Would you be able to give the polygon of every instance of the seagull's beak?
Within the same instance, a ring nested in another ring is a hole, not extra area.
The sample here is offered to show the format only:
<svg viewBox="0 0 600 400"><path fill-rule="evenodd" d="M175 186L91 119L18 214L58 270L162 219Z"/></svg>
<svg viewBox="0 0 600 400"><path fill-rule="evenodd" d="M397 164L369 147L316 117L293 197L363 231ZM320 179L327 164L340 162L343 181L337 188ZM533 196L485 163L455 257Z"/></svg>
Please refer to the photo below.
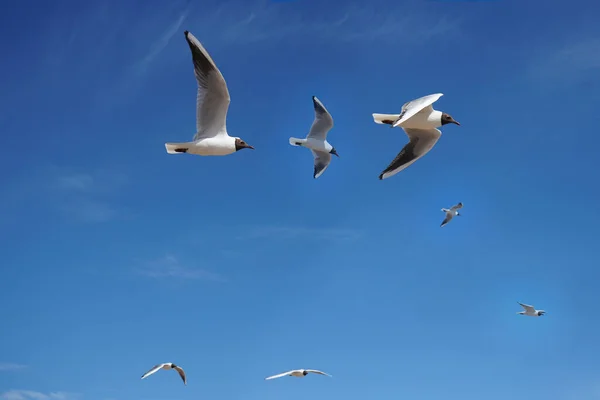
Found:
<svg viewBox="0 0 600 400"><path fill-rule="evenodd" d="M254 151L254 147L250 145L246 145L245 147L251 149L253 149Z"/></svg>
<svg viewBox="0 0 600 400"><path fill-rule="evenodd" d="M454 120L452 120L451 123L453 123L459 126L461 125L458 121Z"/></svg>
<svg viewBox="0 0 600 400"><path fill-rule="evenodd" d="M336 150L334 148L331 152L331 154L333 154L339 158L339 156Z"/></svg>

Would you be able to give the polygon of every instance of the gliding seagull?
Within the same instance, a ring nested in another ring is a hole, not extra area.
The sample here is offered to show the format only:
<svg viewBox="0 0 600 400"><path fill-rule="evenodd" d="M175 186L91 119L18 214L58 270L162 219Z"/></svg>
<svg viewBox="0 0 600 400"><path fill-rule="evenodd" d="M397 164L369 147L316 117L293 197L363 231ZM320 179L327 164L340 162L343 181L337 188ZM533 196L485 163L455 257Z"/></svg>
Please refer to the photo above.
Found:
<svg viewBox="0 0 600 400"><path fill-rule="evenodd" d="M431 150L441 136L441 132L436 128L449 123L460 124L452 118L449 114L434 110L432 104L444 94L438 93L422 97L418 99L407 102L403 106L400 114L373 114L374 121L378 124L388 124L392 127L400 126L405 132L410 140L391 163L379 176L380 180L390 177L408 167Z"/></svg>
<svg viewBox="0 0 600 400"><path fill-rule="evenodd" d="M536 310L533 306L524 304L519 302L518 303L526 310L524 311L518 312L517 314L535 317L543 316L546 312L543 310Z"/></svg>
<svg viewBox="0 0 600 400"><path fill-rule="evenodd" d="M185 385L187 385L186 376L184 370L180 367L172 363L163 363L155 366L150 370L143 375L142 375L141 379L144 379L149 376L161 369L167 370L171 369L175 369L179 374Z"/></svg>
<svg viewBox="0 0 600 400"><path fill-rule="evenodd" d="M448 223L455 215L460 216L458 209L461 209L463 206L462 202L460 202L456 205L451 207L450 209L442 208L441 211L446 213L446 217L445 218L441 224L440 227L442 227Z"/></svg>
<svg viewBox="0 0 600 400"><path fill-rule="evenodd" d="M298 146L305 147L311 150L314 158L314 171L313 176L315 179L322 175L329 165L331 160L331 154L338 156L336 150L327 140L327 135L329 131L333 126L333 121L332 117L320 101L314 96L312 96L315 114L315 118L308 134L305 139L290 137L288 142L293 146Z"/></svg>
<svg viewBox="0 0 600 400"><path fill-rule="evenodd" d="M196 133L191 142L164 144L168 154L186 153L205 156L221 156L231 154L244 148L255 149L238 137L230 137L227 132L226 125L226 118L230 101L227 85L221 73L208 53L197 39L189 31L185 31L185 36L191 51L194 66L194 70L198 85L196 111Z"/></svg>
<svg viewBox="0 0 600 400"><path fill-rule="evenodd" d="M331 377L332 376L324 372L318 370L306 369L297 369L299 370L294 370L275 375L265 378L265 380L269 380L278 378L286 376L290 376L297 377L301 378L305 376L309 373L313 373L327 376Z"/></svg>

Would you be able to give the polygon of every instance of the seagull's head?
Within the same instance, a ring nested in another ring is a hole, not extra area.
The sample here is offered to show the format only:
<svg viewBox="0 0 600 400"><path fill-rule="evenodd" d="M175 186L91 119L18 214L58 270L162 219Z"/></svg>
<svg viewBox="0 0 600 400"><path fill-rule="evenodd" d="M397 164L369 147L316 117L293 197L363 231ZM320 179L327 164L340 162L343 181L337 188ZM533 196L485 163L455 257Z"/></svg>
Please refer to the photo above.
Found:
<svg viewBox="0 0 600 400"><path fill-rule="evenodd" d="M309 373L305 370L304 369L302 373L303 375L304 376L305 376Z"/></svg>
<svg viewBox="0 0 600 400"><path fill-rule="evenodd" d="M243 140L239 138L236 137L235 140L235 145L236 151L238 151L245 148L254 149L254 147L248 144Z"/></svg>
<svg viewBox="0 0 600 400"><path fill-rule="evenodd" d="M338 157L339 157L339 156L335 148L332 148L332 149L329 153L334 155Z"/></svg>
<svg viewBox="0 0 600 400"><path fill-rule="evenodd" d="M545 312L544 310L538 310L538 313L537 311L538 316L542 316L546 313Z"/></svg>
<svg viewBox="0 0 600 400"><path fill-rule="evenodd" d="M442 125L453 123L460 126L460 123L453 119L453 117L446 113L442 113L441 122Z"/></svg>

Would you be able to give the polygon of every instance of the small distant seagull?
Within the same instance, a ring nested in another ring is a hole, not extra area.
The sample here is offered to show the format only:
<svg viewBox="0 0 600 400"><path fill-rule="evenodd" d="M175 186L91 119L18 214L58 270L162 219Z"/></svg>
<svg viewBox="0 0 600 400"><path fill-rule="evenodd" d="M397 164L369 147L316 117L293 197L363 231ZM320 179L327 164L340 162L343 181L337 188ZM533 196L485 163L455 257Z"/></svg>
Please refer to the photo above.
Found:
<svg viewBox="0 0 600 400"><path fill-rule="evenodd" d="M255 149L238 137L230 137L227 132L226 125L226 118L230 101L230 97L226 83L221 73L208 53L199 41L188 31L184 31L186 39L191 50L195 75L198 83L196 115L196 133L191 142L164 144L168 154L186 153L205 156L221 156L231 154L244 148Z"/></svg>
<svg viewBox="0 0 600 400"><path fill-rule="evenodd" d="M305 139L290 137L289 142L292 146L298 146L305 147L311 150L314 158L314 171L313 176L315 179L322 175L329 165L331 160L331 154L338 155L335 148L326 140L328 132L333 126L333 121L332 117L322 103L314 96L312 96L315 114L315 118L308 134Z"/></svg>
<svg viewBox="0 0 600 400"><path fill-rule="evenodd" d="M459 202L459 203L451 207L450 209L442 208L441 211L446 213L446 217L445 218L441 224L440 227L442 227L448 223L455 215L460 216L458 210L462 208L463 206L462 202Z"/></svg>
<svg viewBox="0 0 600 400"><path fill-rule="evenodd" d="M185 385L187 385L186 376L184 371L181 367L176 365L172 363L163 363L155 366L141 377L141 379L144 379L149 376L161 369L167 370L171 369L175 369L179 374Z"/></svg>
<svg viewBox="0 0 600 400"><path fill-rule="evenodd" d="M306 369L297 369L299 370L294 370L283 373L265 378L265 380L269 380L278 378L286 376L290 376L297 377L301 378L305 376L309 373L312 373L319 374L331 377L332 376L324 372L318 370Z"/></svg>
<svg viewBox="0 0 600 400"><path fill-rule="evenodd" d="M373 114L374 122L378 124L387 124L393 127L401 127L409 137L409 141L395 158L383 172L379 175L379 179L382 180L392 176L406 168L422 157L431 150L441 136L441 132L436 128L449 123L460 124L452 118L449 114L434 110L432 104L438 100L443 94L438 93L425 96L418 99L407 102L403 106L400 114Z"/></svg>
<svg viewBox="0 0 600 400"><path fill-rule="evenodd" d="M519 302L518 303L526 310L524 311L518 312L518 314L523 315L535 317L543 316L546 312L543 310L536 310L533 306L524 304Z"/></svg>

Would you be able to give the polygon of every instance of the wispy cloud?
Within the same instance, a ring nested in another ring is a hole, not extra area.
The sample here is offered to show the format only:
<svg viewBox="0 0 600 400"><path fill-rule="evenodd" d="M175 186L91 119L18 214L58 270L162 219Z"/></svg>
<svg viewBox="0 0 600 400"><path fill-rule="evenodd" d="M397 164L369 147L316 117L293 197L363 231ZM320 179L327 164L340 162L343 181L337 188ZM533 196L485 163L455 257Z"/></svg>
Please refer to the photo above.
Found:
<svg viewBox="0 0 600 400"><path fill-rule="evenodd" d="M178 258L172 255L166 255L160 259L145 263L144 267L137 268L137 272L141 275L152 278L175 278L187 280L207 280L223 282L227 280L220 275L200 268L192 268L182 265Z"/></svg>
<svg viewBox="0 0 600 400"><path fill-rule="evenodd" d="M363 232L357 229L335 228L321 228L294 226L258 226L241 231L235 239L246 240L269 238L282 240L298 238L300 237L315 240L348 241L358 240L363 236Z"/></svg>
<svg viewBox="0 0 600 400"><path fill-rule="evenodd" d="M339 42L377 41L381 44L388 42L401 43L404 48L419 45L434 38L445 37L458 31L463 20L455 16L435 15L423 8L421 2L403 2L393 6L388 3L384 6L369 2L346 2L323 13L321 4L317 4L290 12L290 5L271 2L255 2L249 1L242 3L225 1L213 11L205 14L201 24L195 24L203 27L202 32L211 34L211 40L227 44L244 44L262 42L278 43L283 40L288 40L293 37L309 38Z"/></svg>
<svg viewBox="0 0 600 400"><path fill-rule="evenodd" d="M127 181L127 177L123 174L118 172L103 170L82 173L80 172L56 171L53 187L55 195L60 199L59 208L62 212L75 218L83 222L101 222L109 220L117 216L119 212L111 200L112 198Z"/></svg>
<svg viewBox="0 0 600 400"><path fill-rule="evenodd" d="M36 391L28 390L19 390L14 389L7 391L0 394L0 399L3 400L71 400L75 399L79 397L79 395L75 393L61 392L63 391L45 393Z"/></svg>
<svg viewBox="0 0 600 400"><path fill-rule="evenodd" d="M26 368L27 368L27 366L22 364L10 363L4 363L0 362L0 371L11 371L20 370Z"/></svg>
<svg viewBox="0 0 600 400"><path fill-rule="evenodd" d="M167 46L173 37L180 32L181 27L186 18L189 13L189 8L186 8L179 17L161 36L157 41L152 44L147 55L146 55L138 62L137 67L139 73L144 73L152 62Z"/></svg>
<svg viewBox="0 0 600 400"><path fill-rule="evenodd" d="M600 70L600 36L592 36L592 37L572 39L566 42L559 42L558 46L556 42L543 46L537 46L541 49L533 56L533 61L530 66L529 73L534 79L546 81L553 80L559 84L564 83L572 83L576 81L587 80L588 78L597 77Z"/></svg>
<svg viewBox="0 0 600 400"><path fill-rule="evenodd" d="M18 214L20 208L26 208L28 213L32 212L29 204L35 204L33 211L58 213L72 220L83 222L101 222L109 220L123 213L117 202L117 198L128 180L126 175L118 171L102 169L83 172L67 168L52 166L47 166L24 172L25 179L15 175L12 182L8 182L0 191L0 205L6 210L15 210L14 214Z"/></svg>

